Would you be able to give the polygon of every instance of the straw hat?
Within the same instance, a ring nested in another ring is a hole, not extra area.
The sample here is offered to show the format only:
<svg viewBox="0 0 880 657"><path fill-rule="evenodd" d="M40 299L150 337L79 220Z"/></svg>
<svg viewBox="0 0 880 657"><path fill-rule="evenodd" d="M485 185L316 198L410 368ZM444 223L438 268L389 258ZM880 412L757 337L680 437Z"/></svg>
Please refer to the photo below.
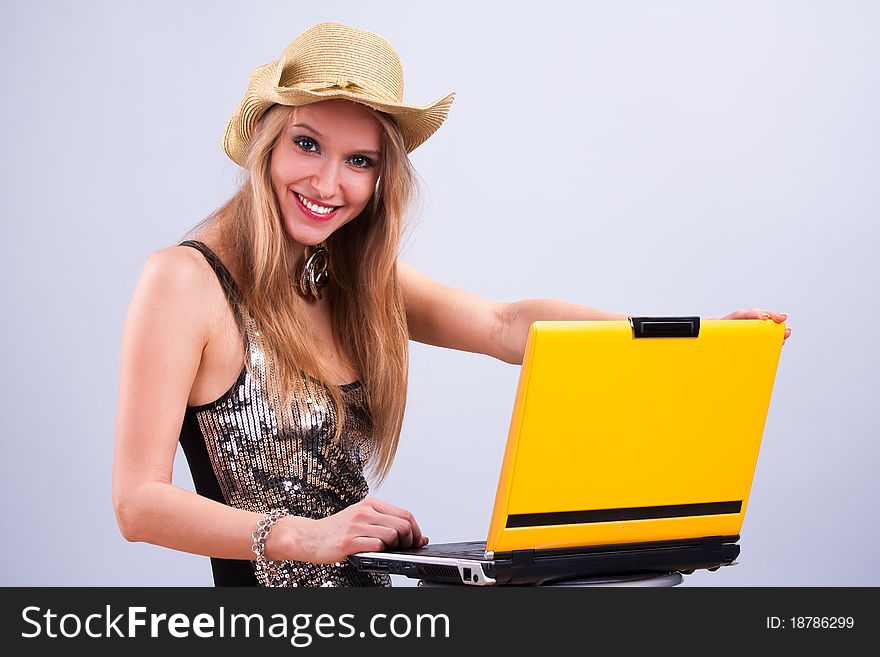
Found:
<svg viewBox="0 0 880 657"><path fill-rule="evenodd" d="M411 152L437 130L447 117L454 95L451 93L426 105L403 104L403 72L398 54L389 42L377 34L335 23L324 22L311 27L296 38L284 51L280 59L260 66L252 72L245 95L227 124L223 139L224 150L233 161L244 167L249 142L259 119L274 104L298 106L330 99L349 99L390 115L401 129L407 152Z"/></svg>

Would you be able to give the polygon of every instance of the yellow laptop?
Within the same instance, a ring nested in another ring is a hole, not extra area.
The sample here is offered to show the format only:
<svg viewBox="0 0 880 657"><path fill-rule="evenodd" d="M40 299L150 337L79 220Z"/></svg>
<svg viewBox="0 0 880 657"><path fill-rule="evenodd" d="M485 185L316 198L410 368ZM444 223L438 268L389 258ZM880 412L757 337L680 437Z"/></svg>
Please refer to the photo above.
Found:
<svg viewBox="0 0 880 657"><path fill-rule="evenodd" d="M359 568L435 581L474 584L528 584L599 575L683 571L731 565L739 554L738 540L747 505L786 326L767 320L704 320L697 317L633 317L626 321L537 322L531 326L486 541L431 545L420 549L367 553L349 557Z"/></svg>

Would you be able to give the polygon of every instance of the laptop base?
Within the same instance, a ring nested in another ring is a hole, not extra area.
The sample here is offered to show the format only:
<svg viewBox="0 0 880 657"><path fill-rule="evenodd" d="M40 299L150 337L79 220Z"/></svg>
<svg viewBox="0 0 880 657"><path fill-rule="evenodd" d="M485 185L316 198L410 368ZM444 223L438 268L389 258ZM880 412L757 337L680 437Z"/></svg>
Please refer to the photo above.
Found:
<svg viewBox="0 0 880 657"><path fill-rule="evenodd" d="M692 572L698 569L714 570L724 565L732 565L740 552L737 535L619 545L592 546L573 549L525 550L494 554L492 559L486 558L485 543L477 542L442 544L416 549L393 552L362 553L350 556L349 560L360 570L400 575L422 580L449 584L535 586L582 578L606 575L627 575L678 572Z"/></svg>
<svg viewBox="0 0 880 657"><path fill-rule="evenodd" d="M561 580L557 582L545 582L540 586L561 587L566 588L570 587L631 588L635 587L644 588L672 587L680 585L685 578L680 571L666 573L656 573L596 576L581 578ZM465 585L458 583L443 583L426 580L419 580L416 586L421 588L456 587Z"/></svg>

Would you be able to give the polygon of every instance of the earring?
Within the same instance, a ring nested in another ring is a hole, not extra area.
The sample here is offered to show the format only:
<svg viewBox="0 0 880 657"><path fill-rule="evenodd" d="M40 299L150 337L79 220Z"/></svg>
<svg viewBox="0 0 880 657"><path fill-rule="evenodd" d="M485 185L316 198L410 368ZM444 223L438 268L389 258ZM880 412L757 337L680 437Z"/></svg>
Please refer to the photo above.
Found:
<svg viewBox="0 0 880 657"><path fill-rule="evenodd" d="M301 296L308 301L312 301L322 298L320 289L326 286L329 281L329 255L323 242L313 247L307 246L304 254L305 262L298 281L297 290Z"/></svg>

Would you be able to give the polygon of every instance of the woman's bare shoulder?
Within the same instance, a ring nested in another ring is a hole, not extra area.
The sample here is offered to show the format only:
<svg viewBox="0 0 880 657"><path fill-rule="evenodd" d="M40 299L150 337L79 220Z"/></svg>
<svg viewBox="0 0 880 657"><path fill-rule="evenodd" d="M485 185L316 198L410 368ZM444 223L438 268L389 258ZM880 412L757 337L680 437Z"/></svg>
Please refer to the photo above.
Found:
<svg viewBox="0 0 880 657"><path fill-rule="evenodd" d="M193 303L201 299L211 299L215 296L217 284L216 276L204 256L196 249L186 246L174 246L155 251L145 260L138 285L153 293L174 298L189 297Z"/></svg>
<svg viewBox="0 0 880 657"><path fill-rule="evenodd" d="M134 297L136 303L165 313L172 312L191 317L198 315L209 321L216 319L214 315L223 310L225 302L215 274L203 255L195 249L185 246L173 246L153 252L145 260Z"/></svg>

